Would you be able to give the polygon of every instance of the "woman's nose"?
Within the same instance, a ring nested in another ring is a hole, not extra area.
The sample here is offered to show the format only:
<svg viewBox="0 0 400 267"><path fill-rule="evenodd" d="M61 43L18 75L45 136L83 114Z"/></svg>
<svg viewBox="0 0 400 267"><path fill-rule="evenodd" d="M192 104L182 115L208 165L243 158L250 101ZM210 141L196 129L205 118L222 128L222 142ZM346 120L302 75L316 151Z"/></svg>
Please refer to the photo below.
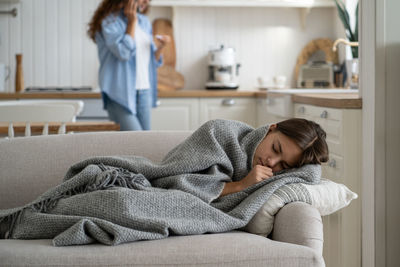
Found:
<svg viewBox="0 0 400 267"><path fill-rule="evenodd" d="M268 166L271 168L272 168L276 165L277 161L277 159L275 158L271 158L271 157L267 159Z"/></svg>
<svg viewBox="0 0 400 267"><path fill-rule="evenodd" d="M281 159L277 158L268 158L268 165L273 171L274 172L280 171L281 169L280 165L279 164L279 160Z"/></svg>

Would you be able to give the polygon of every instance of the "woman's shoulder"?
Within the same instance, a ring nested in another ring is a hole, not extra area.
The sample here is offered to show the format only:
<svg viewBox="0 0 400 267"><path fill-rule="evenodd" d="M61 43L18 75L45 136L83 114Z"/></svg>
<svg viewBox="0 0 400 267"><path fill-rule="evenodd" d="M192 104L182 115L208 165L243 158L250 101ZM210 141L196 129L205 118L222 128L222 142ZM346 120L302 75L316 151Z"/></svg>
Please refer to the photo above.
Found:
<svg viewBox="0 0 400 267"><path fill-rule="evenodd" d="M151 23L149 19L146 15L140 14L139 13L137 14L139 22L142 26L143 27L146 29L151 29Z"/></svg>
<svg viewBox="0 0 400 267"><path fill-rule="evenodd" d="M122 25L126 24L122 11L120 11L118 12L109 14L109 15L104 18L102 22L102 26L104 27L105 26L118 24L116 25Z"/></svg>

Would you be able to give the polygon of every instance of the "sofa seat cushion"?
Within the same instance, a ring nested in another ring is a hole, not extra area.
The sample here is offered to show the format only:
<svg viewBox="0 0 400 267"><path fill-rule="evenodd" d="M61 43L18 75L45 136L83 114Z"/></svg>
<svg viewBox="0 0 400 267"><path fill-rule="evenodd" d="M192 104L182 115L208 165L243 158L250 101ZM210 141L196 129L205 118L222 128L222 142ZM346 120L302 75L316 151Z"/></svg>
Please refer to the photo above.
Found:
<svg viewBox="0 0 400 267"><path fill-rule="evenodd" d="M239 231L234 231L226 233L185 236L173 236L161 240L143 241L124 244L116 246L107 246L96 244L81 246L57 247L52 246L51 240L0 240L0 257L2 266L137 266L162 266L166 265L179 266L308 266L324 266L323 260L315 251L308 247L274 241L264 237Z"/></svg>

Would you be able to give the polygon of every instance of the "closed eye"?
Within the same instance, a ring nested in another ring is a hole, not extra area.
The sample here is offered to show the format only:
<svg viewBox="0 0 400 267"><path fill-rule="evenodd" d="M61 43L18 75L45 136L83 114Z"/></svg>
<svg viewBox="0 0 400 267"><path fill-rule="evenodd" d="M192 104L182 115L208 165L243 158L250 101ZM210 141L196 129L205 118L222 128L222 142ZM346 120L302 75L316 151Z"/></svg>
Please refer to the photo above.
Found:
<svg viewBox="0 0 400 267"><path fill-rule="evenodd" d="M275 144L272 145L273 152L277 154L278 152L275 147Z"/></svg>
<svg viewBox="0 0 400 267"><path fill-rule="evenodd" d="M282 161L281 163L280 161L280 164L283 169L287 169L292 168L291 166L286 163L287 162ZM283 151L282 150L279 141L278 143L280 151L278 153L278 151L275 147L275 142L272 146L272 150L273 148L274 153L279 154Z"/></svg>

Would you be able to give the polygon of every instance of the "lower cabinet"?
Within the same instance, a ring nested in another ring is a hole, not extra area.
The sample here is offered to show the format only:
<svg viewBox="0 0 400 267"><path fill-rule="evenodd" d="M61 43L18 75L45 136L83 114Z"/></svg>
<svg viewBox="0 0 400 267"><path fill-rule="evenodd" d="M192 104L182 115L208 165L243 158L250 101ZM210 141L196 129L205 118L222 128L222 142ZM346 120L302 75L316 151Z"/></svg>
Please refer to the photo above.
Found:
<svg viewBox="0 0 400 267"><path fill-rule="evenodd" d="M257 124L255 98L251 97L252 98L203 98L199 99L200 101L200 124L204 123L209 120L216 119L225 119L241 121L246 123L256 128Z"/></svg>
<svg viewBox="0 0 400 267"><path fill-rule="evenodd" d="M207 121L214 119L226 119L242 121L254 127L259 126L257 115L256 98L252 97L225 97L206 98L194 97L184 98L181 97L177 98L159 98L157 107L152 109L151 130L194 130ZM79 120L108 120L107 112L103 108L102 99L83 99L84 103L84 111L76 118Z"/></svg>
<svg viewBox="0 0 400 267"><path fill-rule="evenodd" d="M328 216L323 216L324 232L324 250L323 254L327 267L334 267L338 266L347 267L361 267L361 174L362 136L361 129L362 113L361 109L340 109L320 107L303 104L294 104L294 116L314 121L319 124L325 131L327 136L326 138L329 148L329 163L323 164L322 173L322 177L327 178L338 183L344 184L354 192L358 194L359 198L352 201L350 205L339 211Z"/></svg>
<svg viewBox="0 0 400 267"><path fill-rule="evenodd" d="M254 127L257 127L257 115L255 103L256 99L252 97L243 97L223 98L217 97L219 98L159 98L159 107L152 109L152 130L194 130L207 121L214 119L226 119L242 121Z"/></svg>
<svg viewBox="0 0 400 267"><path fill-rule="evenodd" d="M195 98L163 98L158 101L159 105L155 108L152 109L151 128L153 130L193 130L197 128L199 124L199 101Z"/></svg>
<svg viewBox="0 0 400 267"><path fill-rule="evenodd" d="M264 98L258 98L257 100L256 98L257 122L257 127L259 127L266 124L270 124L279 122L287 119L290 117L287 117L275 114L268 112L268 99Z"/></svg>

